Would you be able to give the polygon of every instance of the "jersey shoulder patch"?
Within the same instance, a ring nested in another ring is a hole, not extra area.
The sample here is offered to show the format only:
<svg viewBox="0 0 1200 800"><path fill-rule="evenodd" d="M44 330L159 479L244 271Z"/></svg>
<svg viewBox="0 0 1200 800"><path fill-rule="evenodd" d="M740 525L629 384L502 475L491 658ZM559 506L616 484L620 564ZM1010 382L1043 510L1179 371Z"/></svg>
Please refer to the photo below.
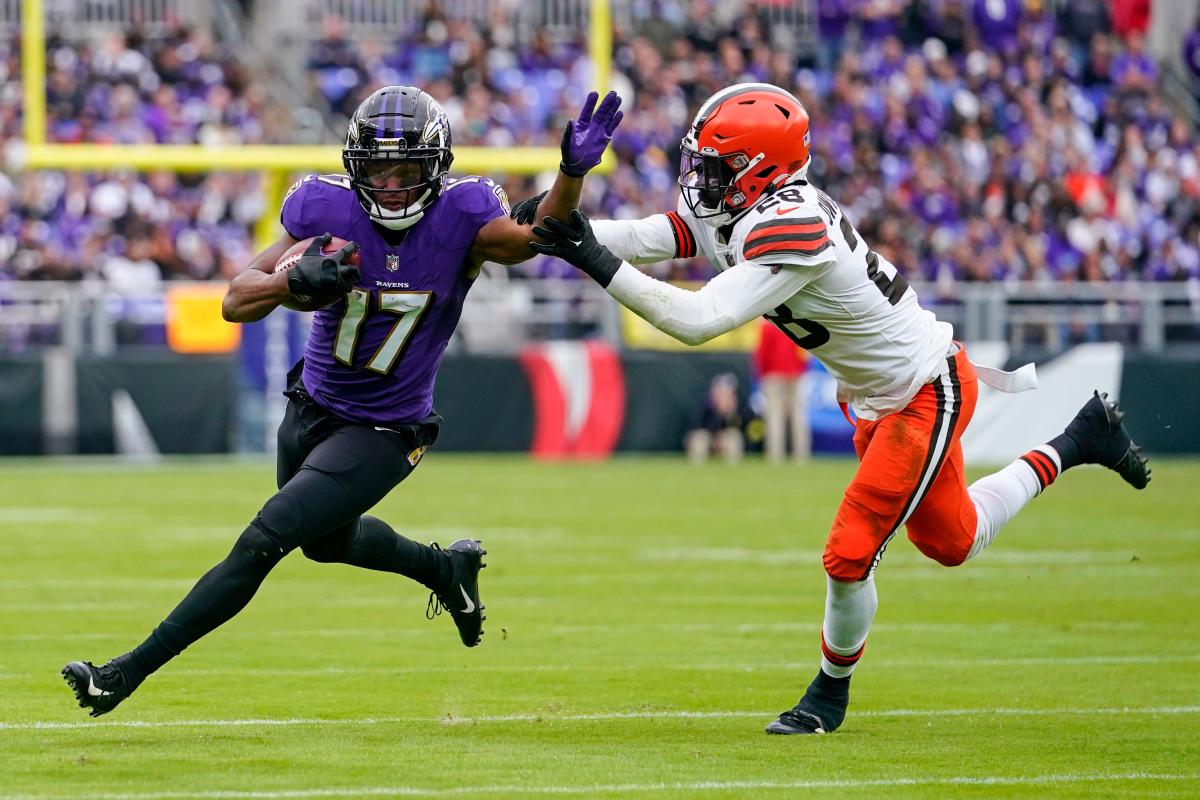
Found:
<svg viewBox="0 0 1200 800"><path fill-rule="evenodd" d="M824 253L832 245L825 222L815 198L798 186L788 186L762 200L739 224L741 239L739 251L744 260L759 261L774 259L791 263L812 263L818 256L824 256L819 260L828 260Z"/></svg>
<svg viewBox="0 0 1200 800"><path fill-rule="evenodd" d="M817 214L807 215L800 212L773 219L764 217L756 221L748 230L743 240L741 252L745 260L761 260L765 257L797 257L806 260L816 257L832 246L824 220Z"/></svg>

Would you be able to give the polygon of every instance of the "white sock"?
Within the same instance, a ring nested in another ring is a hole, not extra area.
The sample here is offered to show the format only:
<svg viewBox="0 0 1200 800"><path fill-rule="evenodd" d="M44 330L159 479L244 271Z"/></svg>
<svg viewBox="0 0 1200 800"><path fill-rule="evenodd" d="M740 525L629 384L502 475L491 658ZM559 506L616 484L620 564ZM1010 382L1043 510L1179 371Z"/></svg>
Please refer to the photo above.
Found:
<svg viewBox="0 0 1200 800"><path fill-rule="evenodd" d="M1030 460L1029 453L999 471L978 480L969 487L968 492L977 510L977 527L974 540L966 560L975 557L990 545L1002 527L1046 486ZM1057 452L1050 446L1044 445L1031 452L1049 459L1053 465L1053 477L1057 477L1061 463ZM1039 467L1047 471L1042 474L1048 474L1049 467ZM1045 461L1037 461L1041 466Z"/></svg>
<svg viewBox="0 0 1200 800"><path fill-rule="evenodd" d="M862 653L865 643L878 603L873 576L864 581L852 582L841 582L827 576L827 595L825 615L822 631L822 648L821 669L832 677L842 678L852 674Z"/></svg>

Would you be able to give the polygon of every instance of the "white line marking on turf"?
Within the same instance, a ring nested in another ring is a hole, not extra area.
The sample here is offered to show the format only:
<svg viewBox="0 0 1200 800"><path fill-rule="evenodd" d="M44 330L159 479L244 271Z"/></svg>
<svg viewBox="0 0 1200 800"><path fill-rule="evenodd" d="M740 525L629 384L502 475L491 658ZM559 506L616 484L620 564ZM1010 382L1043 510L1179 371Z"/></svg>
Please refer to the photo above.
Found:
<svg viewBox="0 0 1200 800"><path fill-rule="evenodd" d="M439 723L453 725L505 722L570 722L649 719L713 719L759 717L769 719L777 715L779 711L715 711L653 710L649 711L607 712L573 714L523 713L503 715L424 717L383 717L336 719L303 718L261 719L213 719L153 721L123 720L87 722L52 722L0 723L0 731L55 730L69 730L117 728L233 727L354 726ZM1187 715L1200 713L1200 705L1187 706L1023 709L1019 708L913 709L869 710L855 712L854 717L963 717L996 715L1019 716L1096 715Z"/></svg>
<svg viewBox="0 0 1200 800"><path fill-rule="evenodd" d="M8 506L0 509L0 524L57 523L83 523L92 522L105 512L100 510L61 508L21 507Z"/></svg>
<svg viewBox="0 0 1200 800"><path fill-rule="evenodd" d="M1123 773L1050 774L1007 776L964 776L777 781L717 781L628 784L601 784L570 786L503 785L465 786L439 789L404 786L367 786L268 791L176 791L145 793L106 793L91 795L99 800L146 800L150 798L170 798L174 800L271 800L287 798L377 796L470 796L482 794L565 795L622 794L664 791L724 791L744 789L848 789L873 787L938 786L1009 786L1136 781L1180 781L1197 779L1200 773L1167 773L1127 772ZM10 795L8 800L58 800L65 795Z"/></svg>
<svg viewBox="0 0 1200 800"><path fill-rule="evenodd" d="M1118 656L936 659L873 659L872 664L883 667L917 667L926 668L989 666L1110 666L1200 662L1200 655L1177 655L1173 656ZM388 666L384 667L328 667L306 668L271 667L186 668L170 670L170 676L261 676L294 677L342 675L380 675L423 674L433 671L433 667ZM768 673L782 671L807 671L812 666L810 662L740 664L734 663L700 663L694 664L671 662L589 666L591 672L624 673L644 671ZM471 673L578 672L579 666L568 664L490 664L470 667ZM35 679L39 674L26 672L0 672L0 680Z"/></svg>

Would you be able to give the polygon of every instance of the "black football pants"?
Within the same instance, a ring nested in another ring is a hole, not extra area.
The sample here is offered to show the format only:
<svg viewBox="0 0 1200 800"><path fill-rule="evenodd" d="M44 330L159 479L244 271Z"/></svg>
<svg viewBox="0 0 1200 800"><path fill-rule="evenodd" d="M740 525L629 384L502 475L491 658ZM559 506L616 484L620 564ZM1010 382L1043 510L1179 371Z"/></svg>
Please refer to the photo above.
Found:
<svg viewBox="0 0 1200 800"><path fill-rule="evenodd" d="M141 646L119 660L134 685L191 644L237 614L250 600L271 569L287 554L298 547L311 559L403 574L433 589L447 581L445 558L434 550L396 534L388 524L365 514L415 469L425 448L436 439L441 418L434 414L419 423L383 427L346 422L313 402L295 380L288 393L289 403L278 433L277 480L279 491L270 498L236 542L228 556L208 572Z"/></svg>

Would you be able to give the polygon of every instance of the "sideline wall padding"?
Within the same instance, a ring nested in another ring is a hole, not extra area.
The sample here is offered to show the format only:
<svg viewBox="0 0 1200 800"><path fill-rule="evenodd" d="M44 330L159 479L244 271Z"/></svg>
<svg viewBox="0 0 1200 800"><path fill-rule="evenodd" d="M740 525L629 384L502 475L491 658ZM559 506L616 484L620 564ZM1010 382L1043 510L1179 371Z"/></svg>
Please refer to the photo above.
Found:
<svg viewBox="0 0 1200 800"><path fill-rule="evenodd" d="M732 373L737 376L739 395L745 400L749 384L750 363L749 356L743 353L666 353L643 351L631 351L622 354L627 394L625 424L617 444L617 451L682 451L684 436L688 430L698 424L711 380L719 374Z"/></svg>
<svg viewBox="0 0 1200 800"><path fill-rule="evenodd" d="M1200 355L1150 356L1131 351L1103 360L1104 370L1090 360L1105 353L1105 346L1082 347L1039 365L1043 388L1025 395L993 397L982 403L963 446L971 451L990 437L997 438L994 454L979 456L979 463L1003 463L1060 429L1095 387L1115 391L1129 416L1129 428L1150 453L1200 454ZM189 356L158 352L102 358L79 358L75 363L79 453L114 453L114 394L127 422L133 407L137 430L146 432L161 453L217 453L230 451L237 417L238 363L236 356ZM592 420L620 420L615 449L619 452L681 452L684 433L697 421L710 380L722 371L737 375L743 400L749 387L749 361L743 354L624 352L610 366L621 373L605 385L623 387L620 398L596 390L594 365L586 377L558 367L555 351L546 351L565 401L558 414L567 443L575 441ZM527 369L513 356L451 355L442 364L434 404L446 420L437 448L444 451L529 452L534 444L538 410ZM0 455L45 453L44 370L42 359L10 357L0 361ZM821 452L844 451L850 432L832 402L832 387L811 405L815 441ZM612 406L620 401L623 415ZM826 430L829 441L817 439Z"/></svg>
<svg viewBox="0 0 1200 800"><path fill-rule="evenodd" d="M516 358L496 356L457 355L445 357L439 372L434 398L434 408L446 419L435 447L439 451L528 452L533 438L534 423L533 398L529 385Z"/></svg>
<svg viewBox="0 0 1200 800"><path fill-rule="evenodd" d="M236 359L232 356L184 356L157 352L152 354L124 355L107 358L77 359L78 427L79 453L112 453L115 449L113 403L114 394L121 390L127 392L159 452L167 454L229 453L232 444L237 390Z"/></svg>
<svg viewBox="0 0 1200 800"><path fill-rule="evenodd" d="M1149 453L1200 454L1200 358L1176 358L1157 356L1127 355L1122 373L1120 403L1128 416L1128 429Z"/></svg>
<svg viewBox="0 0 1200 800"><path fill-rule="evenodd" d="M20 359L6 358L0 361L0 455L33 455L43 453L43 368L41 358Z"/></svg>

